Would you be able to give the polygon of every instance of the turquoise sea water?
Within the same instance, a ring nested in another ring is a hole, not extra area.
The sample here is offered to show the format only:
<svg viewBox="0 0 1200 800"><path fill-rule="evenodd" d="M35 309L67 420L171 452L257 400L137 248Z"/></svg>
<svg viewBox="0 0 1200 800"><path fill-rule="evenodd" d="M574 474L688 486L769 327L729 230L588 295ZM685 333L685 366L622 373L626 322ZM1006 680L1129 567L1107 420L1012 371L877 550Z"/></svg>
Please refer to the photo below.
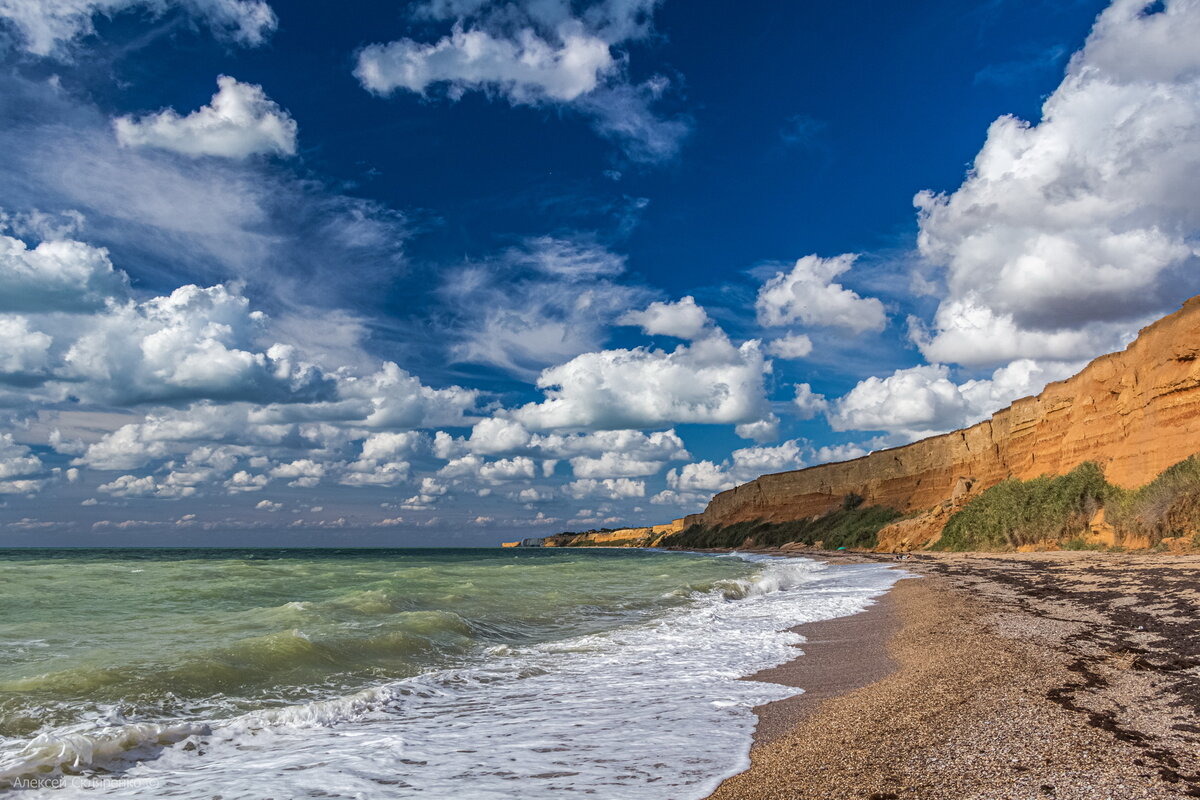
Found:
<svg viewBox="0 0 1200 800"><path fill-rule="evenodd" d="M744 762L755 705L792 691L735 679L794 655L791 624L858 611L897 577L879 568L833 568L802 559L771 559L617 550L429 550L0 550L0 783L32 794L209 797L531 797L581 790L605 797L697 797ZM692 742L695 725L713 729L702 744Z"/></svg>

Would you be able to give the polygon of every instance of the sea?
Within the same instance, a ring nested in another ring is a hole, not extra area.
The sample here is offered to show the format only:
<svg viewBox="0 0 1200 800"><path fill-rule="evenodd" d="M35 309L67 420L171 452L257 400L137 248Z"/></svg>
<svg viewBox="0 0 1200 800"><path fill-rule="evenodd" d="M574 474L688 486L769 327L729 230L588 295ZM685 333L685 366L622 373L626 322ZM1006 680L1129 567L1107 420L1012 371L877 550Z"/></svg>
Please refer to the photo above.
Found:
<svg viewBox="0 0 1200 800"><path fill-rule="evenodd" d="M740 678L800 656L802 639L791 626L861 612L902 575L877 564L834 565L803 558L607 549L513 549L114 549L0 550L0 792L17 797L279 798L418 798L464 800L591 797L603 800L683 800L706 797L724 778L747 768L757 705L794 695L801 690Z"/></svg>

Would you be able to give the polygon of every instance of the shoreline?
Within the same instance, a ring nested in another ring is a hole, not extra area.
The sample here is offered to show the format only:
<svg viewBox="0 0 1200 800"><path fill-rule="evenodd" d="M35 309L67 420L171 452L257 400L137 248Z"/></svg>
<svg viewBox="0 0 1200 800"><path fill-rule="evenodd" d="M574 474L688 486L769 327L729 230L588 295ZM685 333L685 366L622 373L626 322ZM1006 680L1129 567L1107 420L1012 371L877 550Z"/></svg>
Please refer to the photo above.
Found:
<svg viewBox="0 0 1200 800"><path fill-rule="evenodd" d="M796 646L802 653L786 663L760 671L743 679L777 684L804 689L804 693L755 707L758 722L754 734L754 747L769 743L785 735L800 722L818 710L822 702L872 684L887 677L899 667L885 645L901 628L898 605L892 596L894 586L862 611L848 616L796 625L788 630L804 637L804 642Z"/></svg>
<svg viewBox="0 0 1200 800"><path fill-rule="evenodd" d="M1186 798L1200 795L1200 558L1062 552L1041 554L918 555L896 565L922 577L902 580L861 614L795 627L806 639L796 660L748 678L800 686L806 693L761 707L748 770L722 782L711 800L758 800L767 798L985 800L1009 798ZM790 552L836 563L891 561L867 554L832 555Z"/></svg>

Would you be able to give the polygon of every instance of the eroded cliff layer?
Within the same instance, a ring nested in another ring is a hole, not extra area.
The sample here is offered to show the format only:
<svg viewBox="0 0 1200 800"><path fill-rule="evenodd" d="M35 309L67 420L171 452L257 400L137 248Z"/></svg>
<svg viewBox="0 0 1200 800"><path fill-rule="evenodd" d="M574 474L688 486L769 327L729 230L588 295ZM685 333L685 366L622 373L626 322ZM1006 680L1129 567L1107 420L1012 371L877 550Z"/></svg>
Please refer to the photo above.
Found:
<svg viewBox="0 0 1200 800"><path fill-rule="evenodd" d="M715 496L703 513L685 517L685 524L715 527L751 520L784 521L824 514L852 493L862 496L867 504L886 505L905 512L928 510L971 487L977 491L1009 477L1026 479L1045 474L1063 474L1085 461L1099 462L1110 482L1126 488L1144 485L1168 467L1200 450L1200 297L1188 300L1181 310L1145 328L1124 351L1099 357L1070 379L1050 384L1038 396L1024 398L972 427L851 460L765 476Z"/></svg>

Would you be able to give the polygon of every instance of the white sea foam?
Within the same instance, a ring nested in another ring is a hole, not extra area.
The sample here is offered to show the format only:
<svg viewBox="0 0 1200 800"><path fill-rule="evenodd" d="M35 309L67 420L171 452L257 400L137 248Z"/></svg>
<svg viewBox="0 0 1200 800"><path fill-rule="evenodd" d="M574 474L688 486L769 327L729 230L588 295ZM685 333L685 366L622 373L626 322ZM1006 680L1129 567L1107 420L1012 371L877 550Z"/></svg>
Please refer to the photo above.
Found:
<svg viewBox="0 0 1200 800"><path fill-rule="evenodd" d="M86 732L60 731L40 735L31 740L17 756L6 761L0 769L0 786L19 784L19 779L61 773L64 769L75 771L88 767L119 761L133 763L137 760L152 757L164 747L175 744L187 739L211 734L211 728L205 724L185 723L166 724L148 723L133 723L106 727Z"/></svg>
<svg viewBox="0 0 1200 800"><path fill-rule="evenodd" d="M18 767L28 771L31 759L44 758L46 765L107 764L131 781L31 792L56 797L145 796L133 781L153 781L155 797L234 798L341 796L364 798L412 796L482 800L588 794L610 800L703 798L725 777L747 767L756 705L795 694L797 690L737 678L792 659L802 638L780 628L857 613L903 575L878 565L829 566L809 560L745 557L766 563L754 577L724 583L692 603L645 622L601 633L534 646L493 647L486 660L469 668L435 672L335 699L250 713L200 729L124 725L84 739L68 737L59 755L48 738ZM130 754L147 760L129 764Z"/></svg>

